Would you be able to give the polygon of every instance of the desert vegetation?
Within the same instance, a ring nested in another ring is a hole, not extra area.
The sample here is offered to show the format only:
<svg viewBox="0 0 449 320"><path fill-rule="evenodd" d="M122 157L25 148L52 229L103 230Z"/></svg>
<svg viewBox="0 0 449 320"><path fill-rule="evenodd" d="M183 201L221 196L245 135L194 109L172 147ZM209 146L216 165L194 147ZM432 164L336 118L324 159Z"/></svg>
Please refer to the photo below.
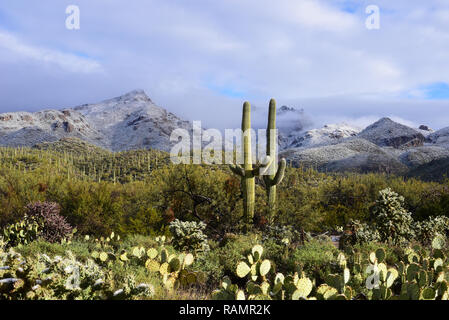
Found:
<svg viewBox="0 0 449 320"><path fill-rule="evenodd" d="M388 174L324 173L313 169L294 168L282 159L269 176L259 174L273 163L273 151L268 144L265 162L252 165L247 140L243 166L171 164L168 153L151 150L139 150L114 153L75 139L64 139L54 143L45 143L32 148L0 148L0 299L346 299L447 299L449 274L447 237L449 228L449 181L444 179L433 182ZM242 127L249 128L250 104L244 106ZM275 104L271 101L268 128L275 127Z"/></svg>

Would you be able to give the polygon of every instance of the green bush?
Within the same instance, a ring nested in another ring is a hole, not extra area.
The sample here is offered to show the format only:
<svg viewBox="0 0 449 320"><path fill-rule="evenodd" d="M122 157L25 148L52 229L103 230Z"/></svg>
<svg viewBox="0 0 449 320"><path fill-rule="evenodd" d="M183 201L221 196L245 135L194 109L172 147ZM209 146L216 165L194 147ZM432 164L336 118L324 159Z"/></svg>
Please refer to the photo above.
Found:
<svg viewBox="0 0 449 320"><path fill-rule="evenodd" d="M292 254L292 260L307 274L317 279L317 281L324 281L325 275L335 272L335 258L338 253L337 248L330 242L315 240L307 241L303 246L298 247Z"/></svg>

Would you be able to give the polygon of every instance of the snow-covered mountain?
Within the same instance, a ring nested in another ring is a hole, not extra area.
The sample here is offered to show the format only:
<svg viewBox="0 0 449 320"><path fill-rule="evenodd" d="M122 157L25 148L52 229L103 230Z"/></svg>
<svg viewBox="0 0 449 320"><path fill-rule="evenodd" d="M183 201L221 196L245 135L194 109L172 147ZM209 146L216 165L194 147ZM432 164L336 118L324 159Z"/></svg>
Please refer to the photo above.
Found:
<svg viewBox="0 0 449 320"><path fill-rule="evenodd" d="M287 148L308 148L325 145L335 144L344 140L344 139L356 136L360 132L359 128L351 126L345 123L339 124L333 124L325 125L323 128L297 132L292 132L287 136L288 142Z"/></svg>
<svg viewBox="0 0 449 320"><path fill-rule="evenodd" d="M94 144L102 145L103 135L92 127L87 119L81 113L68 109L63 110L46 110L33 113L25 112L13 112L0 114L0 145L13 146L32 146L38 143L56 141L64 137L76 137L87 141Z"/></svg>
<svg viewBox="0 0 449 320"><path fill-rule="evenodd" d="M449 127L435 132L424 125L417 129L395 122L388 118L383 118L358 133L356 128L342 124L338 125L328 125L321 129L310 130L297 135L295 139L298 143L292 143L290 148L285 148L279 156L287 158L293 166L313 167L325 171L355 171L360 172L377 171L403 173L409 169L413 169L430 164L434 161L449 158Z"/></svg>
<svg viewBox="0 0 449 320"><path fill-rule="evenodd" d="M73 108L61 110L47 110L33 113L25 112L16 112L0 114L0 145L15 146L32 146L39 143L56 141L65 137L76 137L87 141L93 144L115 151L144 148L150 148L169 151L171 144L169 140L171 132L176 128L191 130L191 124L187 121L180 118L153 103L143 90L135 90L124 95L95 104L87 104Z"/></svg>
<svg viewBox="0 0 449 320"><path fill-rule="evenodd" d="M393 121L389 118L383 118L369 126L359 133L357 137L363 138L381 147L392 147L397 148L422 146L425 140L424 135L417 130Z"/></svg>
<svg viewBox="0 0 449 320"><path fill-rule="evenodd" d="M434 144L447 147L448 149L449 147L449 127L445 127L447 128L444 128L435 132L434 132L427 136L427 140L432 144Z"/></svg>
<svg viewBox="0 0 449 320"><path fill-rule="evenodd" d="M312 167L321 171L329 172L348 171L353 171L362 173L374 171L391 172L398 172L402 173L407 171L407 167L403 164L392 154L378 146L364 139L353 137L345 140L337 144L307 148L293 148L281 152L280 156L286 158L293 167Z"/></svg>
<svg viewBox="0 0 449 320"><path fill-rule="evenodd" d="M143 90L135 90L124 95L95 104L87 104L73 108L80 113L103 135L104 139L103 143L111 150L116 151L145 148L150 148L168 151L170 150L170 136L173 130L177 128L182 128L187 130L191 130L191 124L187 121L181 119L164 109L155 105Z"/></svg>

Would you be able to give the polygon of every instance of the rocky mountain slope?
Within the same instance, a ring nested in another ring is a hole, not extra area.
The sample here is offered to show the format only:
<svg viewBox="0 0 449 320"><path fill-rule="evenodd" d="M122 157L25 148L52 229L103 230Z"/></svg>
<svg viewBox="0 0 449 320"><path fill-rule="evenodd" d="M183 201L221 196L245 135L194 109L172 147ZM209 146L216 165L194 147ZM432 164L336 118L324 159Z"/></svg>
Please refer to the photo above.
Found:
<svg viewBox="0 0 449 320"><path fill-rule="evenodd" d="M422 146L425 140L424 135L417 130L395 122L388 118L383 118L369 126L359 133L357 137L363 138L381 147L392 147L396 148L407 147L413 147Z"/></svg>
<svg viewBox="0 0 449 320"><path fill-rule="evenodd" d="M398 173L403 173L407 171L407 167L394 156L380 147L364 139L358 138L350 138L340 143L331 145L309 148L293 148L282 152L279 156L287 158L293 167L312 167L321 171L332 172L350 171L363 173L375 171L377 172Z"/></svg>
<svg viewBox="0 0 449 320"><path fill-rule="evenodd" d="M288 144L286 148L298 148L302 147L307 148L316 147L318 146L335 144L342 141L347 138L354 137L360 132L360 129L351 126L345 123L340 124L332 124L326 125L320 129L316 129L308 130L304 132L294 132L287 136L288 140Z"/></svg>
<svg viewBox="0 0 449 320"><path fill-rule="evenodd" d="M428 142L432 144L437 145L443 146L447 148L449 148L449 127L447 127L432 133L427 137Z"/></svg>
<svg viewBox="0 0 449 320"><path fill-rule="evenodd" d="M95 144L100 143L101 145L102 134L92 127L86 118L78 112L68 109L63 110L46 110L33 113L25 112L16 112L0 114L0 145L13 146L32 146L38 143L56 141L64 137L77 137Z"/></svg>
<svg viewBox="0 0 449 320"><path fill-rule="evenodd" d="M410 170L407 174L408 177L418 178L422 180L429 181L443 181L449 178L449 157L437 159L414 168Z"/></svg>
<svg viewBox="0 0 449 320"><path fill-rule="evenodd" d="M377 171L403 174L409 171L417 170L426 172L430 169L423 169L439 160L449 158L449 128L434 132L425 126L415 129L393 121L388 118L383 118L358 133L343 125L329 125L319 130L311 130L296 139L301 142L298 147L288 148L281 152L281 156L286 157L293 166L313 167L322 171L347 171L364 172ZM335 139L334 133L340 133ZM303 142L308 138L309 144ZM332 133L329 138L329 131Z"/></svg>
<svg viewBox="0 0 449 320"><path fill-rule="evenodd" d="M88 104L80 106L74 108L74 110L82 114L92 126L104 136L102 143L109 149L116 151L136 149L142 148L145 149L151 148L166 151L170 151L170 136L173 130L177 128L182 128L187 130L191 130L191 124L187 121L181 119L164 109L155 105L143 90L136 90L119 97L101 102L96 104Z"/></svg>
<svg viewBox="0 0 449 320"><path fill-rule="evenodd" d="M146 149L150 148L169 151L171 144L169 140L171 132L176 128L192 129L189 122L181 119L162 108L155 105L143 90L135 90L124 95L95 104L87 104L70 109L58 110L47 110L33 113L25 112L16 112L0 114L0 145L13 146L32 146L40 143L57 141L62 138L71 137L79 138L95 145L115 151L135 149Z"/></svg>

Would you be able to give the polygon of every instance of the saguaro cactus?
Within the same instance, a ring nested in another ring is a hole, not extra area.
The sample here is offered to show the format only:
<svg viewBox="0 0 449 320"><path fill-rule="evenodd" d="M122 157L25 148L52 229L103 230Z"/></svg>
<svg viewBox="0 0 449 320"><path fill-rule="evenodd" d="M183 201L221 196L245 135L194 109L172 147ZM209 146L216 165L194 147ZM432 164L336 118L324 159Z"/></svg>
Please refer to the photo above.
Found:
<svg viewBox="0 0 449 320"><path fill-rule="evenodd" d="M263 177L268 200L267 217L271 223L276 213L276 186L281 183L284 176L286 165L286 161L283 157L278 166L274 160L275 160L277 150L276 117L276 101L271 98L269 106L269 112L267 128L267 140L266 153L272 161L271 166L273 168L269 168L271 175L264 175Z"/></svg>
<svg viewBox="0 0 449 320"><path fill-rule="evenodd" d="M266 158L263 164L258 164L253 166L252 158L251 123L251 106L249 102L245 102L243 106L242 123L243 153L243 157L244 163L243 167L237 164L235 165L230 165L230 169L236 174L240 176L242 181L243 204L244 208L245 228L247 229L249 225L253 222L255 201L255 176L259 175L259 171L261 167L266 167L271 164L270 157Z"/></svg>
<svg viewBox="0 0 449 320"><path fill-rule="evenodd" d="M245 222L248 226L253 218L254 214L255 192L255 176L253 171L251 143L251 107L249 102L245 102L243 106L242 123L243 152L244 160L244 166L242 167L238 164L230 166L231 170L237 175L241 176L242 182L242 187L244 211Z"/></svg>

